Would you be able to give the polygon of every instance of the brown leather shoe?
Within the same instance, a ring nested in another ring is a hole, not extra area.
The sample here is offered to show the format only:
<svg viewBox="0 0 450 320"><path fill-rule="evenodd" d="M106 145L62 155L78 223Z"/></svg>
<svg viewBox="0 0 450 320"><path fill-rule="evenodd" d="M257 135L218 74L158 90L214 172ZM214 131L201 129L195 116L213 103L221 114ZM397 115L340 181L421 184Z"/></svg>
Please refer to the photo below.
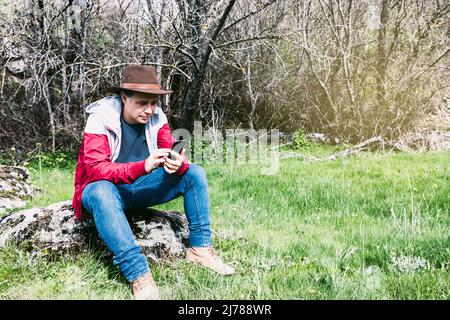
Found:
<svg viewBox="0 0 450 320"><path fill-rule="evenodd" d="M159 291L158 287L156 285L150 272L132 282L132 288L135 300L160 300Z"/></svg>
<svg viewBox="0 0 450 320"><path fill-rule="evenodd" d="M225 276L227 275L231 275L235 273L235 269L232 267L225 264L218 256L215 251L212 247L192 247L187 250L186 259L189 262L200 264L208 268L209 268L218 273Z"/></svg>

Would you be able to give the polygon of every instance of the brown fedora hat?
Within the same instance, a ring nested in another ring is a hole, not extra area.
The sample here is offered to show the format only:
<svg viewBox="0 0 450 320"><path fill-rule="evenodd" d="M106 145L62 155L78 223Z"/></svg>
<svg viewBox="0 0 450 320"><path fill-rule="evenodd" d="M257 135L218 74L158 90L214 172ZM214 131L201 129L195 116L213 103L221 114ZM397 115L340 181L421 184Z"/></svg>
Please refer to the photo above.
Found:
<svg viewBox="0 0 450 320"><path fill-rule="evenodd" d="M128 90L159 95L168 94L172 93L174 91L162 89L156 76L155 68L151 66L142 65L138 65L132 64L124 67L122 74L122 78L120 86L115 86L108 88L108 91L115 93L120 93L123 89Z"/></svg>

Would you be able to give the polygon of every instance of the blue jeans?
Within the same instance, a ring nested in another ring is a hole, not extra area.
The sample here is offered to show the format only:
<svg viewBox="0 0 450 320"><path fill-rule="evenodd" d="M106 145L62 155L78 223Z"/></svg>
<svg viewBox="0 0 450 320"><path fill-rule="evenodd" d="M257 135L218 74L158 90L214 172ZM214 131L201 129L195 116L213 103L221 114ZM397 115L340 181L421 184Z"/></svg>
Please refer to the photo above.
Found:
<svg viewBox="0 0 450 320"><path fill-rule="evenodd" d="M114 184L105 180L93 182L87 185L82 192L82 202L86 211L92 215L100 237L104 241L108 248L113 254L113 263L119 266L127 280L133 281L149 271L150 271L146 257L142 252L134 237L124 211L130 209L138 209L168 202L182 195L184 196L184 208L189 224L189 244L193 247L204 247L211 246L210 211L208 187L204 169L200 165L190 164L189 168L183 176L166 173L163 168L157 168L150 173L139 178L133 184Z"/></svg>

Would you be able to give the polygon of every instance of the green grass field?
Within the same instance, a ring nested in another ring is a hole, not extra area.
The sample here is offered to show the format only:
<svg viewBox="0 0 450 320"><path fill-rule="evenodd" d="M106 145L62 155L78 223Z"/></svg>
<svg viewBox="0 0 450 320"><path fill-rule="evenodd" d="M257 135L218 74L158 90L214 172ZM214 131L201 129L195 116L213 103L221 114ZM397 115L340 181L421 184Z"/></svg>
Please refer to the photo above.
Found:
<svg viewBox="0 0 450 320"><path fill-rule="evenodd" d="M205 269L180 261L174 264L152 265L153 274L164 299L450 299L450 152L440 153L404 154L368 154L342 160L312 163L307 163L294 159L283 160L278 175L262 176L259 169L250 165L234 166L205 165L209 182L212 211L212 224L215 246L222 257L236 267L239 273L231 277L223 278ZM96 253L86 253L55 259L38 258L31 260L27 253L11 245L0 250L0 299L132 299L131 291L126 281L112 262L104 261ZM73 170L44 169L32 172L33 184L43 191L28 206L43 206L71 198L73 190ZM182 211L183 205L181 198L157 208Z"/></svg>

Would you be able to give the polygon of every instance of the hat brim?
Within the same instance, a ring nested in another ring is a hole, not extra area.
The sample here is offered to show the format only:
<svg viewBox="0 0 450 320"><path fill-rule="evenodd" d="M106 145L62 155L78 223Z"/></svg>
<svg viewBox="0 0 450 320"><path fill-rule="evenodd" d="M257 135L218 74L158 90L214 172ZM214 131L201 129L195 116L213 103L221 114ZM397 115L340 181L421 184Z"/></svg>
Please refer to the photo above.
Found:
<svg viewBox="0 0 450 320"><path fill-rule="evenodd" d="M135 88L131 89L119 87L113 86L115 87L109 87L108 90L109 92L119 94L123 90L139 92L144 93L160 95L170 94L174 92L170 90L156 89L143 89Z"/></svg>

